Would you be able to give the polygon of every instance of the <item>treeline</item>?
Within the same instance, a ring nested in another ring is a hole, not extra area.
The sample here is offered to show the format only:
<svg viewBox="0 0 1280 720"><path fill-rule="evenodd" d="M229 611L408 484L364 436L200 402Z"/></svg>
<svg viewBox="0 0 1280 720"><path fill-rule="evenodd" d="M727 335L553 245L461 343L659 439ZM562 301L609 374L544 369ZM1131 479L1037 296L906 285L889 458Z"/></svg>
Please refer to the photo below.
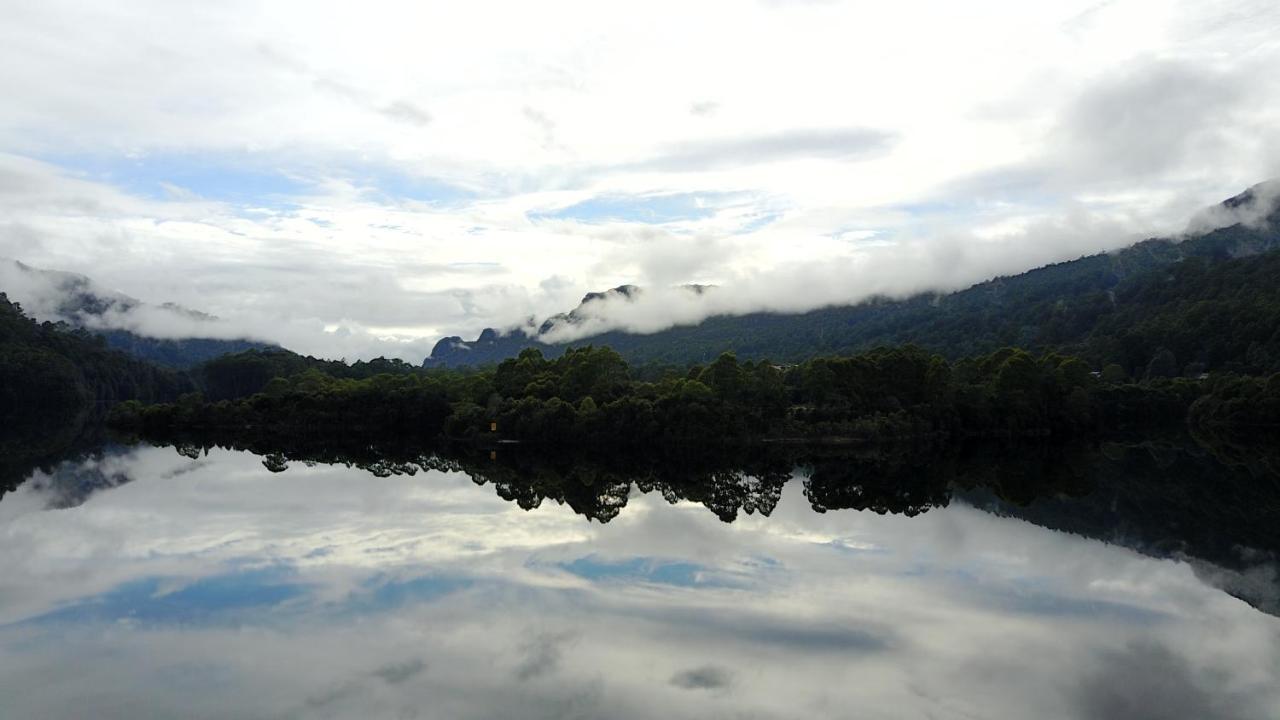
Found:
<svg viewBox="0 0 1280 720"><path fill-rule="evenodd" d="M516 440L528 443L598 448L731 445L763 440L810 439L873 440L921 438L1045 436L1084 437L1124 430L1183 425L1193 404L1204 411L1198 418L1216 423L1222 415L1206 412L1222 399L1247 403L1266 400L1280 379L1244 386L1233 375L1198 379L1153 377L1138 383L1098 376L1081 359L1050 353L1038 356L1013 348L953 363L917 347L905 346L784 366L765 361L741 361L728 352L706 366L636 372L613 349L593 347L575 348L552 360L533 348L486 371L419 370L392 363L393 372L375 373L375 367L336 365L339 375L325 373L324 366L261 352L224 357L206 378L221 378L209 387L220 393L259 387L248 397L189 394L170 404L121 403L110 416L115 426L152 433L216 431L221 437L290 439L353 436L374 439ZM1276 416L1261 408L1248 418L1273 423ZM263 380L270 372L300 371ZM1245 416L1234 404L1231 418Z"/></svg>
<svg viewBox="0 0 1280 720"><path fill-rule="evenodd" d="M206 398L213 401L242 398L263 391L273 379L294 377L308 370L313 370L330 378L359 380L381 375L407 375L419 373L421 369L400 360L380 358L348 364L343 361L318 359L278 349L258 349L232 354L227 354L204 363L191 370L191 377Z"/></svg>
<svg viewBox="0 0 1280 720"><path fill-rule="evenodd" d="M85 330L73 328L63 323L39 323L24 314L21 307L0 293L0 421L7 430L19 426L56 427L60 430L105 413L108 408L126 399L148 403L170 401L196 387L186 375L158 368L121 352L108 349L104 339Z"/></svg>

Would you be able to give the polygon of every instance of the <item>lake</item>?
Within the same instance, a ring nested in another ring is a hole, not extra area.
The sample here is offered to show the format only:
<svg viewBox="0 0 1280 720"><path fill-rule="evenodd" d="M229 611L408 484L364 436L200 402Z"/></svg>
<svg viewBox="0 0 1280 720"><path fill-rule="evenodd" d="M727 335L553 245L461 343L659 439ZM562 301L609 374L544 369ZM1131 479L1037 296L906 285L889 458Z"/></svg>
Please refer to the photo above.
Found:
<svg viewBox="0 0 1280 720"><path fill-rule="evenodd" d="M1235 458L1173 443L1132 443L1071 451L870 454L741 459L741 464L672 462L635 471L563 459L547 464L503 448L455 459L422 456L329 463L231 449L108 444L32 464L0 503L0 715L14 718L1280 718L1280 589L1276 563L1279 484L1273 456Z"/></svg>

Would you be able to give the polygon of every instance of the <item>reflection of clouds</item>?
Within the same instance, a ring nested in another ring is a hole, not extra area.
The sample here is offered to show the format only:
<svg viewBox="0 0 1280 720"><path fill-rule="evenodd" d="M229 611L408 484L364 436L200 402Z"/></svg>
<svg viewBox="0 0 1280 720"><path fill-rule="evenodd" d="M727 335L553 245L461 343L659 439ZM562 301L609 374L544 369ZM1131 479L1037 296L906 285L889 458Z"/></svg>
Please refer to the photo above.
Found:
<svg viewBox="0 0 1280 720"><path fill-rule="evenodd" d="M1100 654L1094 667L1087 670L1076 689L1074 699L1078 704L1077 717L1095 720L1193 720L1222 717L1264 717L1269 707L1254 687L1251 691L1233 687L1233 678L1219 667L1200 673L1185 659L1159 644L1136 640L1123 649Z"/></svg>
<svg viewBox="0 0 1280 720"><path fill-rule="evenodd" d="M603 527L550 504L528 514L458 474L377 477L345 467L299 465L272 475L255 456L216 450L198 463L168 450L144 448L112 460L132 482L93 495L79 508L45 513L36 488L24 487L0 504L0 662L0 692L16 718L93 707L100 717L156 716L305 717L842 717L857 707L858 717L1154 717L1190 715L1256 717L1280 702L1280 622L1202 583L1185 563L1148 559L1125 550L957 505L912 518L848 512L812 513L797 482L788 485L770 519L747 514L728 525L700 506L636 494L616 520ZM1170 704L1140 705L1144 696L1167 692Z"/></svg>
<svg viewBox="0 0 1280 720"><path fill-rule="evenodd" d="M672 676L671 684L681 688L707 690L727 688L732 683L732 674L724 668L709 665L681 671Z"/></svg>
<svg viewBox="0 0 1280 720"><path fill-rule="evenodd" d="M564 645L574 639L575 635L570 631L550 634L537 634L522 644L519 653L522 658L516 668L515 677L522 681L537 678L555 671L561 663Z"/></svg>
<svg viewBox="0 0 1280 720"><path fill-rule="evenodd" d="M408 680L421 673L427 666L421 658L415 658L404 662L385 665L376 670L371 674L390 684L399 684Z"/></svg>

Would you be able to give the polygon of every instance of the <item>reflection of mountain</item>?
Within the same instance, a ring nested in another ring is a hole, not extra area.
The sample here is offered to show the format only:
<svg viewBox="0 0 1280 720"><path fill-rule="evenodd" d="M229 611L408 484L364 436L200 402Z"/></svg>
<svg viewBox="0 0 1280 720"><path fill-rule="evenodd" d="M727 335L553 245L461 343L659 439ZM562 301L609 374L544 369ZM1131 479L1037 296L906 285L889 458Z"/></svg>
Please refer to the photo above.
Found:
<svg viewBox="0 0 1280 720"><path fill-rule="evenodd" d="M166 367L187 368L221 355L257 348L268 348L274 345L246 339L219 339L207 337L156 338L125 329L139 313L146 313L199 333L201 325L218 322L215 317L170 303L149 306L134 298L99 287L88 277L73 273L40 269L15 261L0 260L0 291L6 292L11 299L22 304L27 313L41 320L60 320L103 336L111 347Z"/></svg>
<svg viewBox="0 0 1280 720"><path fill-rule="evenodd" d="M0 498L29 479L37 469L53 467L64 460L78 456L84 448L94 446L94 442L81 437L82 428L78 425L66 423L47 427L17 428L11 427L0 430Z"/></svg>
<svg viewBox="0 0 1280 720"><path fill-rule="evenodd" d="M44 498L46 507L53 509L65 509L80 506L94 493L120 486L132 480L112 458L125 453L128 449L118 446L108 446L79 457L59 462L32 476L26 487Z"/></svg>
<svg viewBox="0 0 1280 720"><path fill-rule="evenodd" d="M22 485L46 498L46 507L58 509L78 506L99 490L112 488L128 482L130 478L112 468L115 464L110 460L128 450L120 445L104 444L102 437L78 427L67 426L62 434L52 434L41 428L26 432L10 430L0 434L0 500L9 492Z"/></svg>
<svg viewBox="0 0 1280 720"><path fill-rule="evenodd" d="M1041 526L1078 534L1125 546L1148 555L1188 559L1198 572L1209 575L1227 590L1269 613L1280 615L1280 579L1275 575L1280 553L1280 477L1263 462L1227 466L1203 448L1181 444L1145 443L1134 445L1105 444L1086 465L1092 492L1074 498L1050 495L1014 502L989 485L958 493L964 501L995 513L1020 518ZM1265 580L1261 585L1240 579L1244 576Z"/></svg>
<svg viewBox="0 0 1280 720"><path fill-rule="evenodd" d="M1146 364L1162 345L1169 347L1184 364L1195 361L1196 338L1164 327L1179 324L1179 299L1160 296L1169 269L1187 260L1212 266L1233 258L1250 257L1280 249L1280 209L1271 204L1276 186L1270 183L1255 187L1211 210L1226 227L1181 238L1147 240L1115 253L1095 255L998 278L950 294L926 293L903 300L874 299L852 306L825 308L797 314L759 313L713 316L697 324L644 335L618 331L588 334L575 342L561 343L564 327L576 325L584 317L606 313L604 300L631 302L643 299L638 288L626 286L587 295L577 309L551 317L536 330L515 329L505 335L488 328L474 342L451 336L439 341L424 366L478 366L513 357L526 347L538 347L548 358L560 355L569 347L590 344L614 348L633 364L660 362L680 365L709 361L729 349L743 358L791 361L822 355L853 353L881 345L913 343L955 358L983 354L1011 344L1034 349L1087 347L1124 365ZM1195 297L1195 301L1213 300L1218 305L1198 312L1234 316L1223 297ZM1255 290L1274 299L1275 285L1268 279ZM1127 358L1126 337L1139 347ZM1266 223L1252 222L1266 215Z"/></svg>

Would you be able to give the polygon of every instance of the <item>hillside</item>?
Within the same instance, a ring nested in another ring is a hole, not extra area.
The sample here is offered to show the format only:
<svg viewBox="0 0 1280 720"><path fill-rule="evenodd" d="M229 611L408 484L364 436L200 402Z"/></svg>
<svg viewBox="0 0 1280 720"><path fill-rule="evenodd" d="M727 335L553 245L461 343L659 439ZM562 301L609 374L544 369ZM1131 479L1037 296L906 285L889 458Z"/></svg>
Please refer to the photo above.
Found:
<svg viewBox="0 0 1280 720"><path fill-rule="evenodd" d="M187 377L108 348L102 338L63 323L38 323L0 292L0 426L8 430L23 426L60 430L101 412L120 401L134 399L145 402L169 401L194 387Z"/></svg>
<svg viewBox="0 0 1280 720"><path fill-rule="evenodd" d="M22 303L27 313L37 319L56 322L61 321L103 337L108 347L165 367L184 370L225 354L275 347L270 344L248 339L223 339L207 337L159 338L112 326L112 322L141 310L164 313L179 321L189 322L193 328L217 321L215 317L170 303L152 307L134 298L99 287L92 279L80 274L36 268L18 261L1 261L0 266L0 291L6 292L13 301Z"/></svg>
<svg viewBox="0 0 1280 720"><path fill-rule="evenodd" d="M723 351L734 350L740 357L791 362L822 355L847 354L877 346L913 343L955 359L987 352L1008 345L1037 350L1057 348L1079 354L1097 367L1114 361L1130 374L1139 374L1165 348L1174 354L1178 371L1219 368L1252 352L1268 369L1280 353L1276 309L1280 298L1274 257L1257 257L1280 249L1280 208L1256 208L1268 221L1255 226L1239 223L1179 239L1151 239L1114 253L1094 255L988 281L951 294L925 294L902 300L877 299L852 306L824 308L801 314L760 313L712 317L695 326L675 327L648 336L615 331L564 344L544 343L518 330L505 335L487 329L475 342L453 337L440 340L423 366L474 366L495 363L534 346L551 358L574 346L603 345L616 349L630 362L681 365L710 362ZM1247 208L1261 201L1256 188L1223 202L1223 209ZM1212 335L1221 347L1204 347L1203 339ZM600 294L592 294L582 302L594 302Z"/></svg>

